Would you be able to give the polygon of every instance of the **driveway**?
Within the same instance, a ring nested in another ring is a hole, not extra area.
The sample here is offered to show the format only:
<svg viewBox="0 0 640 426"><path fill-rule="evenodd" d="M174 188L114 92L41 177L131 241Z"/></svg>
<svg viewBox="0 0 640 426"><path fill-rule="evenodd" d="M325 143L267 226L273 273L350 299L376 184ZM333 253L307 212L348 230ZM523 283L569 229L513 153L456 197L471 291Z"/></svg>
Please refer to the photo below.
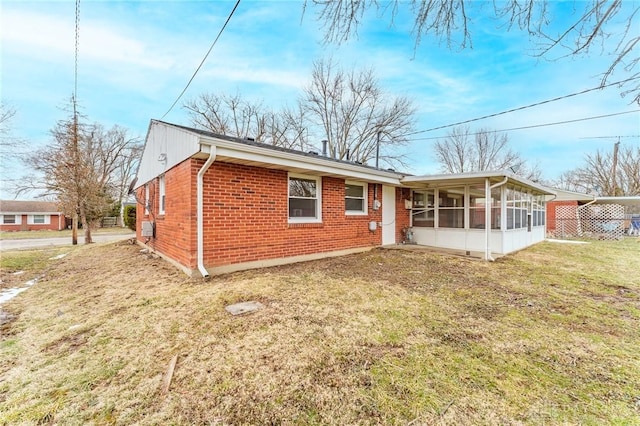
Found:
<svg viewBox="0 0 640 426"><path fill-rule="evenodd" d="M57 246L64 246L71 245L71 237L54 237L52 238L17 239L12 240L10 239L0 241L0 251L19 250L24 249L41 248ZM92 235L93 241L97 243L123 240L135 237L135 233L128 233L124 234L102 234ZM78 235L78 244L84 244L84 236Z"/></svg>

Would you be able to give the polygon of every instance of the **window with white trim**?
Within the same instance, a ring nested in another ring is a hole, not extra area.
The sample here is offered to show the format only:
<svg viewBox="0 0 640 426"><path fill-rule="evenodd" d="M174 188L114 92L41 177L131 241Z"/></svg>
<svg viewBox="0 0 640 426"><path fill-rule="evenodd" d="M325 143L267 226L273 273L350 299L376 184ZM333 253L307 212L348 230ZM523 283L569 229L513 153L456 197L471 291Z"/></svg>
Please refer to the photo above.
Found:
<svg viewBox="0 0 640 426"><path fill-rule="evenodd" d="M165 214L165 204L166 198L165 181L165 177L166 176L162 175L159 178L159 214Z"/></svg>
<svg viewBox="0 0 640 426"><path fill-rule="evenodd" d="M321 178L313 176L299 175L290 174L288 178L288 213L290 222L321 222Z"/></svg>
<svg viewBox="0 0 640 426"><path fill-rule="evenodd" d="M2 223L5 224L9 224L13 225L16 224L20 224L19 216L15 215L5 215L7 214L3 215L3 219Z"/></svg>
<svg viewBox="0 0 640 426"><path fill-rule="evenodd" d="M149 201L150 193L149 184L145 184L145 189L144 208L144 214L147 215L149 214Z"/></svg>
<svg viewBox="0 0 640 426"><path fill-rule="evenodd" d="M365 183L345 181L345 211L347 215L363 215L367 214L368 184Z"/></svg>
<svg viewBox="0 0 640 426"><path fill-rule="evenodd" d="M29 215L27 219L27 223L30 224L50 224L50 216L48 215L40 214L36 214L34 215Z"/></svg>

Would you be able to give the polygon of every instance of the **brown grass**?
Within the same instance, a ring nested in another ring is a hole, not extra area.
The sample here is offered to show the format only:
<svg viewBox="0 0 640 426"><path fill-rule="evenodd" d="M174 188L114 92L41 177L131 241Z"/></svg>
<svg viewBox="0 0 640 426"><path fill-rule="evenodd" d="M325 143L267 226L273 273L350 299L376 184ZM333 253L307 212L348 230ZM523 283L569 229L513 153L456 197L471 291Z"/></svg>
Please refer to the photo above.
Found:
<svg viewBox="0 0 640 426"><path fill-rule="evenodd" d="M585 246L542 244L492 263L428 252L376 250L356 255L215 277L209 283L189 279L163 261L140 253L137 246L109 244L78 248L48 268L44 279L4 307L18 318L4 329L0 343L0 424L426 424L640 424L640 282L638 272L640 245L629 239L622 242L599 242ZM225 305L245 300L259 300L266 308L253 314L233 317L224 310ZM168 394L161 394L162 380L172 356L178 354L178 360Z"/></svg>

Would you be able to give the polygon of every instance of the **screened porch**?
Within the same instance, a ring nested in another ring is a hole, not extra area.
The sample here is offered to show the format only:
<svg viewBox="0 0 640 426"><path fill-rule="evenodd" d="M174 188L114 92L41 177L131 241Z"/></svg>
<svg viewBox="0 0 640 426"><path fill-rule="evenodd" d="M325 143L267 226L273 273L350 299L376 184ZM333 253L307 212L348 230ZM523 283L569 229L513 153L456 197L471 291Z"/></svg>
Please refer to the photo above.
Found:
<svg viewBox="0 0 640 426"><path fill-rule="evenodd" d="M451 175L413 176L404 178L403 183L411 188L411 197L405 205L410 212L410 228L413 234L413 242L420 245L457 250L492 260L492 254L504 255L544 240L546 234L545 227L545 195L553 194L548 189L536 183L502 172L489 172Z"/></svg>

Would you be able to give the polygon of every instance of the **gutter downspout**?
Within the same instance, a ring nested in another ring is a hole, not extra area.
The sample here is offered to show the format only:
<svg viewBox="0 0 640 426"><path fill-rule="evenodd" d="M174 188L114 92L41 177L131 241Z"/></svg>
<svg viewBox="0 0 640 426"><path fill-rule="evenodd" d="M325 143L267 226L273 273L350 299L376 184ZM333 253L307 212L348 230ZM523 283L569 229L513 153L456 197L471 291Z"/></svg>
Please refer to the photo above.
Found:
<svg viewBox="0 0 640 426"><path fill-rule="evenodd" d="M216 146L209 144L210 150L209 156L202 168L198 171L197 178L197 266L199 271L204 279L209 279L209 274L204 266L203 229L203 179L204 175L216 158Z"/></svg>
<svg viewBox="0 0 640 426"><path fill-rule="evenodd" d="M491 223L492 203L490 206L487 201L491 200L491 190L501 186L507 183L509 178L506 175L503 180L491 186L489 178L485 179L485 223L485 261L492 261L496 260L491 256Z"/></svg>

